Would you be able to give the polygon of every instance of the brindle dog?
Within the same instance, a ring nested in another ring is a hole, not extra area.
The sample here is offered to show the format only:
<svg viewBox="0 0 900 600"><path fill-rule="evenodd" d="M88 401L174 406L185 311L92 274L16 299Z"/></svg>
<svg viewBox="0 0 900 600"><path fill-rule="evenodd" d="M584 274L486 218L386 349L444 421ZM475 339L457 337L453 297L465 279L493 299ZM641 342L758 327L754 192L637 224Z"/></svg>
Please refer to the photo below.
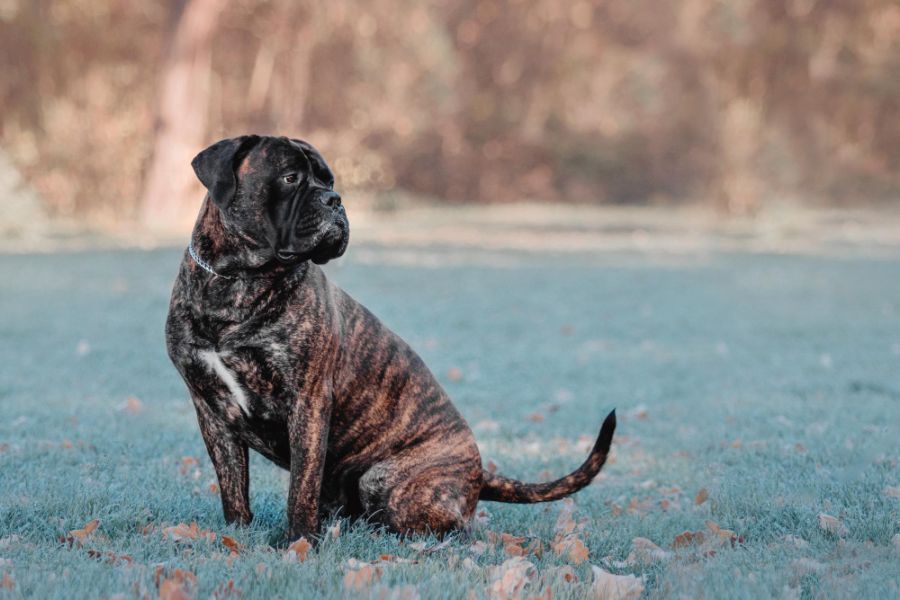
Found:
<svg viewBox="0 0 900 600"><path fill-rule="evenodd" d="M322 511L337 509L352 517L364 516L402 534L428 531L441 534L466 525L480 500L527 503L557 500L588 485L606 461L615 427L614 411L606 418L590 456L575 472L552 483L527 484L484 471L473 433L418 355L369 311L327 280L319 265L344 254L350 231L340 196L333 190L334 176L318 151L302 140L250 135L221 141L200 152L191 165L208 191L174 285L166 328L168 353L187 385L195 407L201 432L219 480L225 521L246 524L252 520L249 498L248 449L253 449L290 472L287 513L290 540L317 533Z"/></svg>

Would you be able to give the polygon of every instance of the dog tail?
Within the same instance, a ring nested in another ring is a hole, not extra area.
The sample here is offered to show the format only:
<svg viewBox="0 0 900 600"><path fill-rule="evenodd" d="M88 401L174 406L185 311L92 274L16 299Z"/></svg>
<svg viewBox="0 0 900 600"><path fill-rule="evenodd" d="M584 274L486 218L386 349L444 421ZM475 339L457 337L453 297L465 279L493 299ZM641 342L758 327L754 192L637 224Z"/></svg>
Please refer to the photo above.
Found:
<svg viewBox="0 0 900 600"><path fill-rule="evenodd" d="M587 486L600 471L607 459L616 425L615 409L605 419L601 427L599 435L589 456L580 467L568 475L552 482L535 484L522 482L483 471L483 483L479 498L483 500L512 503L533 503L553 501L569 496Z"/></svg>

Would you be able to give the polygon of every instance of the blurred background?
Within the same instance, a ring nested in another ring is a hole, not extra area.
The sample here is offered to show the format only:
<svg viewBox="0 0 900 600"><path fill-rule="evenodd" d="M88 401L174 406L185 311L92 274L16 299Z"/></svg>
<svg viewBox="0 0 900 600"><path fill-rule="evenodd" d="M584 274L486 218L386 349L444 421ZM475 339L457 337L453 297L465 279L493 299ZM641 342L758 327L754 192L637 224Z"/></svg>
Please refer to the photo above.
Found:
<svg viewBox="0 0 900 600"><path fill-rule="evenodd" d="M151 2L120 0L0 0L0 168L6 221L32 222L36 213L107 228L130 224L145 230L183 230L194 218L202 191L188 165L193 154L217 139L249 132L286 134L308 139L325 154L338 176L338 187L357 207L388 208L410 201L453 205L515 202L606 205L702 206L724 215L756 215L779 202L811 207L885 206L896 202L900 188L900 6L890 0L434 0L311 1L275 0L174 0Z"/></svg>

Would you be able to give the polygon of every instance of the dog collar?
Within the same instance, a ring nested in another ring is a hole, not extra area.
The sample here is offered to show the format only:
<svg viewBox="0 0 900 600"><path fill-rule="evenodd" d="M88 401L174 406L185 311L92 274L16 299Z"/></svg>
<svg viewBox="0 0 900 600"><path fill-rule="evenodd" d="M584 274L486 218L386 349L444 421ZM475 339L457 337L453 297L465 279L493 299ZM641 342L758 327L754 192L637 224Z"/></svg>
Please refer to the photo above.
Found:
<svg viewBox="0 0 900 600"><path fill-rule="evenodd" d="M192 238L189 242L188 250L189 254L195 263L202 269L216 277L221 277L224 279L234 279L234 278L217 273L210 265L201 258L199 256L193 246L193 241Z"/></svg>

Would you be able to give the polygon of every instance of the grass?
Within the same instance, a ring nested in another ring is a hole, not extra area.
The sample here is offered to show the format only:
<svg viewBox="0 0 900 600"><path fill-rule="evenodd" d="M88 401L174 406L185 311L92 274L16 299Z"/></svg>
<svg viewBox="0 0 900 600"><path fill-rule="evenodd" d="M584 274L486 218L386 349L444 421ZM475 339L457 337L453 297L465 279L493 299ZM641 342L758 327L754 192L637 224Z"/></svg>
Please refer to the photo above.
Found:
<svg viewBox="0 0 900 600"><path fill-rule="evenodd" d="M362 247L328 273L419 350L474 428L484 454L502 473L531 480L567 472L581 462L605 412L617 406L620 419L612 460L596 483L576 496L575 518L588 519L581 536L589 551L589 561L574 567L578 583L536 579L525 591L535 596L550 587L554 598L589 597L591 565L645 577L646 598L892 598L900 593L900 501L884 491L900 484L900 263L891 260L731 254L674 258L640 254L557 256L473 252L448 264L414 265L376 247ZM284 563L286 474L255 456L250 474L254 524L242 530L224 526L214 478L184 386L165 356L162 327L180 250L91 252L0 257L0 598L95 598L155 596L157 570L187 569L197 576L196 597L227 596L229 581L244 599L277 597L407 597L442 598L487 597L492 567L505 561L502 545L489 543L490 530L552 541L560 504L519 506L485 503L487 521L434 553L421 553L405 541L366 526L343 523L338 539L326 538L304 563ZM707 520L734 531L744 542L645 564L626 561L637 536L667 548L683 530L705 530ZM417 564L383 564L381 579L360 593L344 588L348 559L370 560L384 554L413 558ZM244 552L232 558L218 540L178 543L158 533L162 527L196 521L201 528L236 538ZM101 526L82 544L62 544L58 538L96 518ZM550 550L529 558L543 575L567 561ZM838 517L847 531L835 534L819 527L819 512ZM132 563L92 558L88 549L130 556ZM482 555L469 550L474 539L489 542ZM703 488L710 498L697 506L693 498ZM139 398L140 410L128 410L128 397Z"/></svg>

